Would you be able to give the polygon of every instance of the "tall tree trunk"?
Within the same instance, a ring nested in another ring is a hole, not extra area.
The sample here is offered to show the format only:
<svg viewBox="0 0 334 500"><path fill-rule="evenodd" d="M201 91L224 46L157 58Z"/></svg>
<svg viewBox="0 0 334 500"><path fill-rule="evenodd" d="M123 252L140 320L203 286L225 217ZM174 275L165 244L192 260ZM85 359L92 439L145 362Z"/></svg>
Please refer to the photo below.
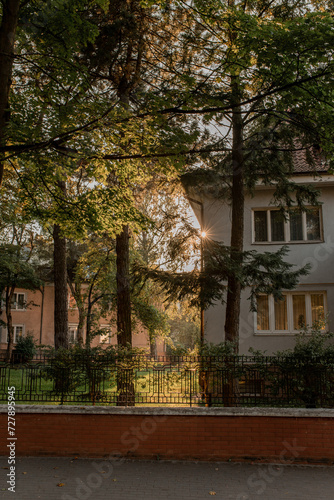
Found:
<svg viewBox="0 0 334 500"><path fill-rule="evenodd" d="M232 79L232 99L235 106L232 113L233 142L232 147L232 215L231 242L231 257L232 263L236 268L242 264L242 260L244 229L244 192L243 159L243 126L242 111L240 106L239 79L235 75ZM225 339L235 343L235 349L238 353L239 343L239 326L241 294L241 283L232 271L228 279L228 286L226 306L225 333Z"/></svg>
<svg viewBox="0 0 334 500"><path fill-rule="evenodd" d="M79 317L78 321L77 338L77 342L81 345L83 345L84 339L84 333L85 313L85 309L84 309L81 304L79 307L78 305L78 311Z"/></svg>
<svg viewBox="0 0 334 500"><path fill-rule="evenodd" d="M68 273L67 274L67 282L70 289L72 295L76 302L76 306L78 310L78 319L77 338L77 342L81 345L83 345L84 337L84 328L85 320L86 316L85 305L82 298L81 287L80 285L76 283L74 284L72 283Z"/></svg>
<svg viewBox="0 0 334 500"><path fill-rule="evenodd" d="M14 50L14 45L20 4L20 0L4 0L2 3L2 20L0 28L0 146L6 145L6 139L5 132L6 126L9 121L9 96L11 85ZM0 187L2 183L4 170L4 163L1 157L0 159Z"/></svg>
<svg viewBox="0 0 334 500"><path fill-rule="evenodd" d="M155 336L151 334L149 335L150 349L150 356L154 358L157 356L157 341Z"/></svg>
<svg viewBox="0 0 334 500"><path fill-rule="evenodd" d="M124 346L132 343L131 320L131 305L130 290L129 267L129 226L125 225L120 234L116 236L116 265L117 271L116 275L117 291L117 336L118 344Z"/></svg>
<svg viewBox="0 0 334 500"><path fill-rule="evenodd" d="M68 348L68 300L67 277L66 254L66 238L61 235L61 228L55 223L53 232L54 244L54 289L55 293L54 304L54 336L55 348L57 349L61 347Z"/></svg>
<svg viewBox="0 0 334 500"><path fill-rule="evenodd" d="M91 297L89 293L88 300L87 308L86 321L86 348L89 348L91 343L91 337L92 319L92 314L93 302L91 301Z"/></svg>
<svg viewBox="0 0 334 500"><path fill-rule="evenodd" d="M9 363L11 360L13 348L14 340L14 332L12 318L11 306L15 288L14 286L10 286L6 287L6 319L7 323L8 341L6 354L5 361Z"/></svg>

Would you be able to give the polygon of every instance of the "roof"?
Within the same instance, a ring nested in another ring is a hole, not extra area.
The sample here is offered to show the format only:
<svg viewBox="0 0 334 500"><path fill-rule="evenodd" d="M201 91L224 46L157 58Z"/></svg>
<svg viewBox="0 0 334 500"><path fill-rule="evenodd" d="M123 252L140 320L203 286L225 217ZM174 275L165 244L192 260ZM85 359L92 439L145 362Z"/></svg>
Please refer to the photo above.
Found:
<svg viewBox="0 0 334 500"><path fill-rule="evenodd" d="M301 149L294 151L293 156L293 167L294 173L319 173L323 173L329 171L329 164L326 160L320 149L316 147L313 147L312 150Z"/></svg>

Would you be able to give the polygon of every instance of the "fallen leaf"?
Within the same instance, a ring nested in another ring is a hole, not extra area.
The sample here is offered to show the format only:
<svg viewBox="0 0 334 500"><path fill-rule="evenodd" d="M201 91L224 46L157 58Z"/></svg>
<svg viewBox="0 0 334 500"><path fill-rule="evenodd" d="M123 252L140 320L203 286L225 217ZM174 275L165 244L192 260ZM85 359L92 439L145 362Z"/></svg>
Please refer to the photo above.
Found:
<svg viewBox="0 0 334 500"><path fill-rule="evenodd" d="M213 496L217 494L216 493L215 491L210 491L209 494Z"/></svg>
<svg viewBox="0 0 334 500"><path fill-rule="evenodd" d="M22 472L22 474L27 474L27 472Z"/></svg>
<svg viewBox="0 0 334 500"><path fill-rule="evenodd" d="M2 469L9 469L9 467L2 467Z"/></svg>
<svg viewBox="0 0 334 500"><path fill-rule="evenodd" d="M55 467L52 469L58 469L60 467Z"/></svg>
<svg viewBox="0 0 334 500"><path fill-rule="evenodd" d="M113 481L116 482L118 480L114 478Z"/></svg>
<svg viewBox="0 0 334 500"><path fill-rule="evenodd" d="M58 483L57 485L58 487L62 487L66 484L64 483Z"/></svg>

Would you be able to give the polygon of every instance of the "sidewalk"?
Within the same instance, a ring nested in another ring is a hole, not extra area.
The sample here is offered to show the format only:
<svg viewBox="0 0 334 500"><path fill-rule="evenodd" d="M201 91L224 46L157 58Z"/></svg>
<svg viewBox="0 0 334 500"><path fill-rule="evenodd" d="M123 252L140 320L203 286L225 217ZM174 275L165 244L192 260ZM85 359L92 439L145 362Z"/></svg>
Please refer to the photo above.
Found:
<svg viewBox="0 0 334 500"><path fill-rule="evenodd" d="M16 462L16 488L15 493L7 490L8 458L3 456L0 460L0 499L30 500L34 499L49 500L104 500L108 499L119 500L202 500L212 498L223 500L332 500L334 496L334 467L228 463L214 462L145 461L60 458L19 458Z"/></svg>

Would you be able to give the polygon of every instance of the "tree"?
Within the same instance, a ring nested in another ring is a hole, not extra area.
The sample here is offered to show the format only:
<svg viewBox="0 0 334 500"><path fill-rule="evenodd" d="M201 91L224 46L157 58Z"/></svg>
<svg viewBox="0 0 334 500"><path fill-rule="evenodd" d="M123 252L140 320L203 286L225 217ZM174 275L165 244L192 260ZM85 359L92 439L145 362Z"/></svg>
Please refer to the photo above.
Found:
<svg viewBox="0 0 334 500"><path fill-rule="evenodd" d="M161 41L161 35L156 33L152 30L152 25L159 29L164 28L164 22L162 12L158 10L161 20L157 15L157 9L154 5L147 7L139 1L127 2L123 0L119 0L110 4L107 12L97 17L96 21L99 28L99 35L95 44L88 48L87 55L91 72L94 71L97 81L110 85L112 89L111 96L119 99L120 109L126 120L136 115L142 107L150 103L150 94L153 82L157 77L159 70L154 70L154 59L152 55L152 50L156 49L158 44L166 46L166 40ZM117 323L118 343L124 346L131 343L131 295L130 272L130 237L131 229L129 223L124 223L121 230L116 236ZM130 154L136 150L144 153L150 145L143 134L143 124L138 127L126 122L118 126L118 134L121 140L114 144L114 148L124 155ZM135 174L132 166L124 178L132 191L132 198L144 186L157 168L157 164L139 163L134 167L140 170L140 174ZM160 134L150 128L150 122L146 121L144 125L149 133L151 143L158 142ZM119 186L119 175L116 170L109 177L109 182ZM165 127L165 139L172 135Z"/></svg>
<svg viewBox="0 0 334 500"><path fill-rule="evenodd" d="M0 28L0 107L0 146L6 145L6 129L10 116L9 94L10 92L12 77L12 70L14 54L14 44L19 12L20 0L4 0L2 3L2 13ZM3 159L0 158L0 188L3 180L4 166Z"/></svg>
<svg viewBox="0 0 334 500"><path fill-rule="evenodd" d="M16 288L21 288L31 290L35 290L41 288L42 282L38 275L36 267L31 262L33 251L33 232L26 226L13 223L9 229L8 234L11 240L5 244L2 239L0 246L0 296L4 297L4 301L6 317L6 325L8 338L7 342L6 361L10 362L12 353L14 338L14 334L11 309L14 301L14 295ZM26 304L21 304L24 308Z"/></svg>
<svg viewBox="0 0 334 500"><path fill-rule="evenodd" d="M99 318L111 312L115 294L115 283L116 279L115 272L115 241L107 236L101 237L91 234L89 238L83 243L79 244L73 241L68 241L68 252L67 269L68 283L72 295L76 302L79 314L78 337L78 342L83 344L83 335L84 325L86 325L86 347L90 347L94 332Z"/></svg>
<svg viewBox="0 0 334 500"><path fill-rule="evenodd" d="M259 179L268 185L276 185L275 200L283 210L297 204L302 210L306 202L315 203L316 194L312 189L294 184L290 178L293 171L293 152L301 148L312 164L311 145L316 144L330 151L328 131L324 131L323 122L332 123L333 115L331 109L333 73L332 45L333 41L333 21L330 12L318 11L306 2L254 2L214 0L210 2L195 1L190 5L194 21L189 27L187 43L198 56L203 64L197 72L189 61L189 67L193 80L188 87L202 83L201 94L195 92L192 102L187 102L187 107L173 111L178 113L203 115L203 122L220 129L220 137L216 138L215 147L224 153L212 155L211 169L216 168L229 187L232 207L232 225L230 249L225 255L225 276L227 280L225 339L238 344L240 304L240 296L243 285L243 274L237 270L249 264L243 252L244 193L250 194ZM255 266L261 261L261 257L252 261Z"/></svg>

